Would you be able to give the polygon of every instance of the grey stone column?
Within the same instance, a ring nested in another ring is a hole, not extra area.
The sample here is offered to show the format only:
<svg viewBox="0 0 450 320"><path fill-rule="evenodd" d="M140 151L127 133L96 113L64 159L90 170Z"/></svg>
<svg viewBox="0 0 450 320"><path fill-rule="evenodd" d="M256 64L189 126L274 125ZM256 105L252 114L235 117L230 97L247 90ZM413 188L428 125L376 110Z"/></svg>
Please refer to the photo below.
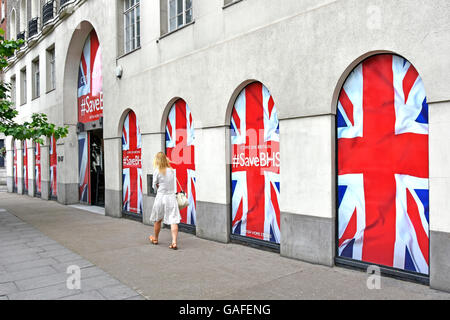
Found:
<svg viewBox="0 0 450 320"><path fill-rule="evenodd" d="M280 195L281 220L280 225L281 237L280 250L282 256L328 266L334 266L335 250L335 241L335 181L336 177L335 160L335 115L324 115L322 116L280 120L280 129L281 174Z"/></svg>
<svg viewBox="0 0 450 320"><path fill-rule="evenodd" d="M58 140L56 148L58 160L57 163L57 202L67 205L79 203L79 186L78 182L79 178L78 161L78 138L76 132L76 125L69 125L69 133L66 138Z"/></svg>
<svg viewBox="0 0 450 320"><path fill-rule="evenodd" d="M449 216L450 206L449 196L450 192L450 167L448 161L450 154L450 148L448 142L448 138L450 135L450 101L433 103L429 100L429 149L430 183L429 213L430 227L430 285L432 288L450 292L450 220Z"/></svg>
<svg viewBox="0 0 450 320"><path fill-rule="evenodd" d="M117 137L113 138L108 138L104 139L105 165L105 214L112 217L121 218L122 216L122 179L121 164L122 158L121 154L122 142L121 137Z"/></svg>
<svg viewBox="0 0 450 320"><path fill-rule="evenodd" d="M17 152L17 193L21 195L24 194L24 187L23 162L24 158L23 157L23 143L22 141L18 141L16 142Z"/></svg>

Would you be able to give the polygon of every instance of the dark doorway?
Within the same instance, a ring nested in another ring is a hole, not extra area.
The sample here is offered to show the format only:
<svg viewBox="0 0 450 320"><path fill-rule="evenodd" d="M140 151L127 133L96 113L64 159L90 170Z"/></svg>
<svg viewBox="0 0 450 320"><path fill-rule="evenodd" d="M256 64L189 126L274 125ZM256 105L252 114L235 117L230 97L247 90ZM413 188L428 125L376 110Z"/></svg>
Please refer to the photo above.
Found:
<svg viewBox="0 0 450 320"><path fill-rule="evenodd" d="M105 203L105 189L104 166L104 149L103 130L101 129L99 130L90 131L89 138L90 136L90 162L91 184L91 204L96 206L100 206L104 207Z"/></svg>

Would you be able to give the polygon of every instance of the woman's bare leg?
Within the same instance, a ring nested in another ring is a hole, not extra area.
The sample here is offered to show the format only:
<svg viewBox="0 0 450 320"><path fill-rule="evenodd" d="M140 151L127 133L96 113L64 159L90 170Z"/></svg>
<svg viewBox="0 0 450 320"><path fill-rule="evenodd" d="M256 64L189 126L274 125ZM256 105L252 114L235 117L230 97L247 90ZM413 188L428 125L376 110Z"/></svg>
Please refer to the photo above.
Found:
<svg viewBox="0 0 450 320"><path fill-rule="evenodd" d="M158 221L154 223L154 228L155 240L158 240L159 239L159 235L161 228L162 220L160 221Z"/></svg>
<svg viewBox="0 0 450 320"><path fill-rule="evenodd" d="M178 228L178 224L172 224L171 227L172 240L172 244L177 244Z"/></svg>

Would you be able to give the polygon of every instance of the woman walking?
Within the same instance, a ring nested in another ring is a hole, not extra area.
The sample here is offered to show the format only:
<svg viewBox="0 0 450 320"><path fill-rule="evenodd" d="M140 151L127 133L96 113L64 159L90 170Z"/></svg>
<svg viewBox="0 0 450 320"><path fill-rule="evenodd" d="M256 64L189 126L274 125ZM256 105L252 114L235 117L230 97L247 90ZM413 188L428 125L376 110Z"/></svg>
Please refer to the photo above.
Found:
<svg viewBox="0 0 450 320"><path fill-rule="evenodd" d="M169 248L174 250L178 249L177 245L178 225L181 221L181 217L175 193L175 172L170 165L170 161L164 153L160 152L155 157L154 162L153 189L158 191L157 192L151 215L150 221L154 223L154 235L150 236L149 239L153 245L157 245L162 222L167 225L171 225L172 242Z"/></svg>

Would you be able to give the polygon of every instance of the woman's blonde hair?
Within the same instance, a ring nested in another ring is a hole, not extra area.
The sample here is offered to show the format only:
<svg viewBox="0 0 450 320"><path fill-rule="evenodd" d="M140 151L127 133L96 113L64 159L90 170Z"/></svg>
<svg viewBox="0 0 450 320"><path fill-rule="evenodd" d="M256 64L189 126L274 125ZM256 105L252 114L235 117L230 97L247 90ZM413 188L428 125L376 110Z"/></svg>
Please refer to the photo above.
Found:
<svg viewBox="0 0 450 320"><path fill-rule="evenodd" d="M170 161L166 155L162 152L158 152L160 153L157 153L154 159L153 164L154 169L156 169L160 172L164 174L165 174L167 168L171 168Z"/></svg>

